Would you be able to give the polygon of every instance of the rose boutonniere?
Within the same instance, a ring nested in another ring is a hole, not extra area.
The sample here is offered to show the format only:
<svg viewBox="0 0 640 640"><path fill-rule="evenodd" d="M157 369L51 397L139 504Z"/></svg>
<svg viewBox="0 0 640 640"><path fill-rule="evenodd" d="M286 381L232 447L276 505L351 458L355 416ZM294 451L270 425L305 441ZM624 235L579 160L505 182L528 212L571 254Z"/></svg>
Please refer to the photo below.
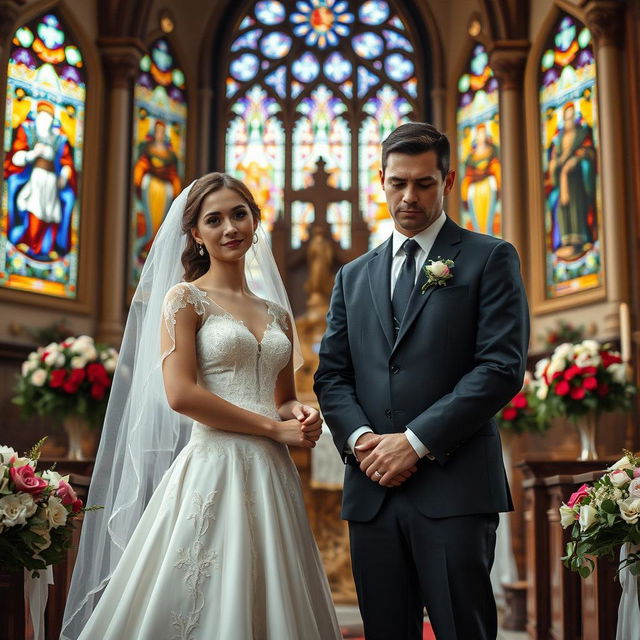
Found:
<svg viewBox="0 0 640 640"><path fill-rule="evenodd" d="M436 261L430 260L422 267L427 278L427 282L422 285L421 293L424 294L430 286L445 286L448 280L453 277L452 269L455 266L454 261L447 259L445 260L440 257Z"/></svg>

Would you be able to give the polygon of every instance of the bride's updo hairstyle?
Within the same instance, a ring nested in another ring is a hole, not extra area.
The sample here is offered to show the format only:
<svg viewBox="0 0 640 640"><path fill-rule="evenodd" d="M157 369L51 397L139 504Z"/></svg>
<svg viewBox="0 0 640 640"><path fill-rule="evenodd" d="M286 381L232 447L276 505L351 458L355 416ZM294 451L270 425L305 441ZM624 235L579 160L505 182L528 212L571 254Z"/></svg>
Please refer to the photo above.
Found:
<svg viewBox="0 0 640 640"><path fill-rule="evenodd" d="M186 236L187 242L181 258L184 269L184 281L191 282L204 275L210 268L210 258L205 248L204 256L200 255L198 245L191 233L191 229L197 226L203 202L210 193L226 188L233 190L240 195L249 208L255 221L260 223L260 210L251 193L244 183L226 173L212 172L201 177L194 183L189 192L186 202L182 220L182 231Z"/></svg>

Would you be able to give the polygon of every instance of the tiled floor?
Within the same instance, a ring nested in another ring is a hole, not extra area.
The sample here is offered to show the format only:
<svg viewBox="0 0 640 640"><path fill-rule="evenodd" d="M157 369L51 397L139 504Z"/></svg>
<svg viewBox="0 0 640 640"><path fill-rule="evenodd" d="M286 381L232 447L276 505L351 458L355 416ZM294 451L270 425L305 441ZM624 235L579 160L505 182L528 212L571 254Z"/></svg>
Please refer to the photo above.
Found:
<svg viewBox="0 0 640 640"><path fill-rule="evenodd" d="M357 606L337 605L336 609L340 625L344 627L354 627L362 624L360 615ZM528 636L525 632L517 632L500 630L498 634L497 640L527 640Z"/></svg>

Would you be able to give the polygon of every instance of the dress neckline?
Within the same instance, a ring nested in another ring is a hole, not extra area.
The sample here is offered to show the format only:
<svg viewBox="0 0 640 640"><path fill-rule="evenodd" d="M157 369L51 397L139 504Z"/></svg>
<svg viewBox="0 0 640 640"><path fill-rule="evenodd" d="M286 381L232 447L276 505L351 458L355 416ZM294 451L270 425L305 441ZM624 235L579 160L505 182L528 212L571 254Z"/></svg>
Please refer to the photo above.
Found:
<svg viewBox="0 0 640 640"><path fill-rule="evenodd" d="M244 321L230 312L212 298L207 291L200 288L196 285L190 282L186 282L187 285L193 288L217 307L224 312L224 316L245 328L248 333L253 337L258 346L261 346L269 330L273 325L277 318L275 313L272 310L270 302L267 299L259 298L265 305L268 318L270 315L271 319L267 322L260 339L252 332Z"/></svg>

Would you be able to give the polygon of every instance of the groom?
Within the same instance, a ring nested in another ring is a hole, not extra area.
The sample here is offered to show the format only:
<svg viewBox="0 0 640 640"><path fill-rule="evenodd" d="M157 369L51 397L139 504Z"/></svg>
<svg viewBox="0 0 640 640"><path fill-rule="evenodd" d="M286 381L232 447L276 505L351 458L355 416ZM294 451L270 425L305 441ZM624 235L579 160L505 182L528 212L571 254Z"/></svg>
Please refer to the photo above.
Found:
<svg viewBox="0 0 640 640"><path fill-rule="evenodd" d="M497 637L496 609L489 576L494 557L498 512L513 510L502 459L500 439L493 416L522 388L529 333L528 309L516 251L508 242L460 228L443 212L443 199L453 188L455 173L449 169L449 140L430 124L404 123L382 143L381 181L395 229L384 244L343 267L337 274L314 387L336 445L346 463L342 516L348 520L353 570L367 640L416 640L422 637L422 612L425 605L438 640L482 640Z"/></svg>

